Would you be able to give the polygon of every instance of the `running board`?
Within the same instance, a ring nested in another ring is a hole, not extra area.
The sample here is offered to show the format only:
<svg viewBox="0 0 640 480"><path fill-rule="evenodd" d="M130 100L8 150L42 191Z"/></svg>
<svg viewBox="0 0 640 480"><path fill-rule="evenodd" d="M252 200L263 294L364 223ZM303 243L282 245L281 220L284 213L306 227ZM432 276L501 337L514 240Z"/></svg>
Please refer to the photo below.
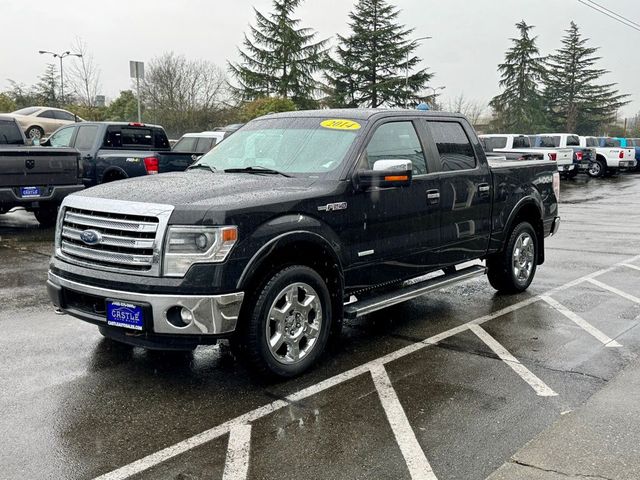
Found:
<svg viewBox="0 0 640 480"><path fill-rule="evenodd" d="M486 274L486 268L482 265L474 265L449 274L446 274L406 286L384 294L345 305L344 312L344 318L352 320L371 313L418 297L430 292L468 280Z"/></svg>

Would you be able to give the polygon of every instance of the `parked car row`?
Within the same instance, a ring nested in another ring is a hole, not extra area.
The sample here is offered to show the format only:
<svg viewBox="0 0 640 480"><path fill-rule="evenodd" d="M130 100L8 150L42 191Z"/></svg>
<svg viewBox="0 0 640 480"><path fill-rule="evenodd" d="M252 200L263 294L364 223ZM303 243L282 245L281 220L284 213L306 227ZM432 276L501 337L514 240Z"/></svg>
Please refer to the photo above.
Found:
<svg viewBox="0 0 640 480"><path fill-rule="evenodd" d="M68 111L56 108L37 106L20 109L6 115L14 118L18 123L28 139L37 143L40 139L49 136L59 128L69 124L83 121L83 119Z"/></svg>
<svg viewBox="0 0 640 480"><path fill-rule="evenodd" d="M480 136L480 140L486 152L491 153L510 153L523 154L528 152L535 153L542 153L546 159L557 162L559 172L566 178L571 178L582 172L594 177L616 174L620 171L632 170L637 168L640 161L640 139L624 139L605 137L582 136L565 133L551 133L535 135L494 134Z"/></svg>

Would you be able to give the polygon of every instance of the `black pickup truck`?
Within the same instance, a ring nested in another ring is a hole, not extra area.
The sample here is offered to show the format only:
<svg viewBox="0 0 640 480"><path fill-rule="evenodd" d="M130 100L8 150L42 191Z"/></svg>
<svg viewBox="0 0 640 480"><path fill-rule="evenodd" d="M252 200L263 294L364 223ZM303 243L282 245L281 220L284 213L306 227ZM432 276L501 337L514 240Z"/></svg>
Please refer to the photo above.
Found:
<svg viewBox="0 0 640 480"><path fill-rule="evenodd" d="M16 207L22 207L33 212L41 226L48 227L55 225L58 207L65 196L83 189L81 168L78 151L70 149L47 149L25 146L26 140L23 132L16 120L10 117L0 115L0 215Z"/></svg>
<svg viewBox="0 0 640 480"><path fill-rule="evenodd" d="M501 292L515 293L527 290L544 258L545 239L558 230L559 176L555 162L499 160L489 163L473 129L462 115L401 110L326 110L271 115L254 120L202 157L189 171L99 186L69 197L61 210L47 285L52 302L57 309L99 326L101 334L118 341L153 349L191 349L226 337L261 372L287 377L301 373L319 358L331 334L339 331L344 318L355 318L487 272L490 283ZM487 265L469 263L484 258Z"/></svg>
<svg viewBox="0 0 640 480"><path fill-rule="evenodd" d="M128 178L170 172L183 171L195 161L190 154L171 152L169 141L163 127L139 123L103 122L84 122L63 127L57 130L43 145L53 147L73 147L80 151L84 170L84 184L88 187Z"/></svg>

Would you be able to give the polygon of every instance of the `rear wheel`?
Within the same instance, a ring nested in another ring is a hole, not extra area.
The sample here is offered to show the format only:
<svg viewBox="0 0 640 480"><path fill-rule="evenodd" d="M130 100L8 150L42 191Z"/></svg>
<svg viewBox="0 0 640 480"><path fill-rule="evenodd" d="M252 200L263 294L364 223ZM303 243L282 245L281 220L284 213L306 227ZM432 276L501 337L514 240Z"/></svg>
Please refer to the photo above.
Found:
<svg viewBox="0 0 640 480"><path fill-rule="evenodd" d="M291 377L301 374L316 362L325 349L331 328L332 314L332 307L328 289L322 277L314 270L305 266L298 265L285 268L270 276L258 291L252 306L248 309L245 327L242 337L243 351L250 364L256 371L281 377Z"/></svg>
<svg viewBox="0 0 640 480"><path fill-rule="evenodd" d="M501 293L519 293L525 291L530 285L533 280L537 268L538 246L537 236L532 226L527 222L520 222L513 230L503 251L492 256L487 259L488 277L490 284Z"/></svg>
<svg viewBox="0 0 640 480"><path fill-rule="evenodd" d="M40 140L44 135L44 130L40 127L36 126L32 126L27 129L25 133L28 139L32 140Z"/></svg>
<svg viewBox="0 0 640 480"><path fill-rule="evenodd" d="M58 210L58 205L43 205L34 211L34 214L41 227L46 228L50 228L56 225Z"/></svg>
<svg viewBox="0 0 640 480"><path fill-rule="evenodd" d="M595 178L602 177L605 175L607 167L606 164L603 160L598 160L592 163L588 171L589 176Z"/></svg>

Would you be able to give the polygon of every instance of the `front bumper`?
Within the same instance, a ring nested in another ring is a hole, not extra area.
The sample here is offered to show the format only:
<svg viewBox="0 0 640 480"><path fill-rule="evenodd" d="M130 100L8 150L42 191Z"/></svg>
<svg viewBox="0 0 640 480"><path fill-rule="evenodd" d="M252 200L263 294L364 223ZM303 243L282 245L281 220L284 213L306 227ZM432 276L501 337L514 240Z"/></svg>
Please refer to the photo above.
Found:
<svg viewBox="0 0 640 480"><path fill-rule="evenodd" d="M46 186L42 186L44 195L37 197L22 198L19 194L19 187L0 188L0 206L33 206L42 203L53 203L60 204L65 197L73 193L80 191L84 189L84 185L80 184L78 185Z"/></svg>
<svg viewBox="0 0 640 480"><path fill-rule="evenodd" d="M54 306L63 312L102 327L107 327L106 310L106 300L109 299L142 305L145 312L145 335L150 335L190 337L197 343L198 337L216 337L228 335L235 331L244 296L244 292L216 295L180 295L137 293L115 290L87 285L60 277L50 271L48 275L47 288L49 296ZM167 312L174 307L184 307L192 312L194 319L192 323L183 327L177 327L168 321ZM131 331L132 336L138 333Z"/></svg>

